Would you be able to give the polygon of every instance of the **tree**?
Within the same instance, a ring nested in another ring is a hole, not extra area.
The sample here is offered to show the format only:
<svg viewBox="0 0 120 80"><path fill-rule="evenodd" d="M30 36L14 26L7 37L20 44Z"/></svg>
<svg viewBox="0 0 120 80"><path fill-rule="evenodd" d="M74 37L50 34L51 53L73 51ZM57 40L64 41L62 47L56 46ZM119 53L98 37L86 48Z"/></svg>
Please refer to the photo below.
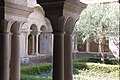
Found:
<svg viewBox="0 0 120 80"><path fill-rule="evenodd" d="M103 51L104 53L104 48L105 40L107 40L111 37L118 37L119 35L119 19L120 21L119 12L119 3L115 2L114 3L104 4L98 3L100 4L94 4L88 5L88 7L81 13L79 21L76 23L76 27L78 31L79 32L81 33L82 31L82 35L81 36L84 43L87 39L89 41L93 40L98 43L98 41L100 46L101 44L101 51L100 51L102 58L101 58L104 63L104 56Z"/></svg>

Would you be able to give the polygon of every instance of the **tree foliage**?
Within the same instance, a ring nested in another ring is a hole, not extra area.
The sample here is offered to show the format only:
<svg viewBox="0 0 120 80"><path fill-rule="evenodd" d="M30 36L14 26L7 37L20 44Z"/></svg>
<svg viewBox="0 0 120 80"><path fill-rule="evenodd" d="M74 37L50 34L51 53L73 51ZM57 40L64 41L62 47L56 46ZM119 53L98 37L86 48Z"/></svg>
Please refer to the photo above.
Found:
<svg viewBox="0 0 120 80"><path fill-rule="evenodd" d="M80 34L79 36L81 36L83 41L83 42L87 39L97 41L101 36L107 38L105 39L109 39L111 37L118 37L119 33L119 22L120 18L119 13L119 3L117 2L113 2L115 3L102 4L104 3L94 4L88 5L86 9L81 13L79 21L76 24L76 28Z"/></svg>

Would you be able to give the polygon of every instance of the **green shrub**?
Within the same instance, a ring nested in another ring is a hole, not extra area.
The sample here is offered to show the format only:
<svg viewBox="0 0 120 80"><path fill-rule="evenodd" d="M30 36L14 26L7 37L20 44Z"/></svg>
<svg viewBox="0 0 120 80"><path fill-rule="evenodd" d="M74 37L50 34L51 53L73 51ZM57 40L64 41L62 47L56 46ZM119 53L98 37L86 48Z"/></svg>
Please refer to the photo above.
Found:
<svg viewBox="0 0 120 80"><path fill-rule="evenodd" d="M47 78L38 76L28 75L24 75L22 73L21 77L21 80L53 80L51 78Z"/></svg>
<svg viewBox="0 0 120 80"><path fill-rule="evenodd" d="M40 75L41 73L45 73L51 71L52 69L52 64L46 63L44 64L39 64L35 65L23 66L21 68L21 74L34 75Z"/></svg>
<svg viewBox="0 0 120 80"><path fill-rule="evenodd" d="M85 57L83 58L79 58L74 60L74 62L87 62L98 63L102 63L101 58L95 57ZM120 65L118 64L120 64L119 59L113 58L106 58L105 60L105 64Z"/></svg>
<svg viewBox="0 0 120 80"><path fill-rule="evenodd" d="M96 63L86 63L86 64L90 71L91 70L96 71L100 71L106 73L114 72L115 71L119 71L119 65L109 65Z"/></svg>
<svg viewBox="0 0 120 80"><path fill-rule="evenodd" d="M74 69L83 70L91 70L97 72L95 71L108 73L110 72L119 71L119 65L110 65L97 63L85 63L77 62L75 63L74 61L73 69L76 68Z"/></svg>
<svg viewBox="0 0 120 80"><path fill-rule="evenodd" d="M75 68L73 68L73 74L79 74L79 70Z"/></svg>
<svg viewBox="0 0 120 80"><path fill-rule="evenodd" d="M88 69L88 66L85 64L87 63L75 62L73 64L73 70L74 68L77 69L81 70Z"/></svg>
<svg viewBox="0 0 120 80"><path fill-rule="evenodd" d="M109 59L105 59L105 64L106 64L119 65L120 63L120 62L118 58L107 58Z"/></svg>

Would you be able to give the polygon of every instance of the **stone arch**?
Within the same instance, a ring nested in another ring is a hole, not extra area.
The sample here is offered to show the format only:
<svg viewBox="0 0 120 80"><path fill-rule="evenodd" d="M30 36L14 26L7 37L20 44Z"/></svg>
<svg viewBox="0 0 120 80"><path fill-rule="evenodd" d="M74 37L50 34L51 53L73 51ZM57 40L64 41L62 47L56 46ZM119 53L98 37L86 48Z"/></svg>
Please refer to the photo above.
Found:
<svg viewBox="0 0 120 80"><path fill-rule="evenodd" d="M8 23L7 28L7 32L17 33L21 33L23 24L24 24L24 22L20 22L12 20L9 20Z"/></svg>
<svg viewBox="0 0 120 80"><path fill-rule="evenodd" d="M10 32L11 30L12 25L16 22L14 20L10 20L8 21L7 32Z"/></svg>
<svg viewBox="0 0 120 80"><path fill-rule="evenodd" d="M28 20L28 25L30 30L31 25L34 24L36 25L38 30L40 30L41 26L44 25L46 26L45 17L43 9L40 5L35 5L33 9L35 10L29 15Z"/></svg>
<svg viewBox="0 0 120 80"><path fill-rule="evenodd" d="M34 24L32 24L30 28L32 30L36 30L37 32L37 26Z"/></svg>
<svg viewBox="0 0 120 80"><path fill-rule="evenodd" d="M22 22L21 27L20 28L21 32L25 32L29 33L30 31L30 29L28 25L28 22Z"/></svg>
<svg viewBox="0 0 120 80"><path fill-rule="evenodd" d="M39 53L44 54L48 53L46 54L52 54L53 49L52 51L53 47L52 49L53 42L52 39L53 41L53 37L52 30L53 32L51 24L48 18L45 18L46 24L46 26L44 25L41 26L40 29L41 32L39 36L39 47L38 45L39 49Z"/></svg>
<svg viewBox="0 0 120 80"><path fill-rule="evenodd" d="M52 26L50 20L47 18L45 18L46 23L47 27L47 32L53 32Z"/></svg>
<svg viewBox="0 0 120 80"><path fill-rule="evenodd" d="M45 39L46 37L47 27L43 25L40 27L40 30L41 32L38 38L39 43L38 41L39 46L38 47L39 50L37 51L41 54L43 54L43 53L45 50L45 45L44 45L46 41ZM43 42L44 42L44 43L43 44Z"/></svg>
<svg viewBox="0 0 120 80"><path fill-rule="evenodd" d="M40 31L45 32L47 32L47 27L43 25L40 27Z"/></svg>

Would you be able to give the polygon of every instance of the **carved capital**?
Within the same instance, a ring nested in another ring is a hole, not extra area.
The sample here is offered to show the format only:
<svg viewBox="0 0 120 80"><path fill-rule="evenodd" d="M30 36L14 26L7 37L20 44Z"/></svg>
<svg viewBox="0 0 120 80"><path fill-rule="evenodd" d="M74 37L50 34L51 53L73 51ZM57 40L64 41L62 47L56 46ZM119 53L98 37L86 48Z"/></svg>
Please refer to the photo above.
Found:
<svg viewBox="0 0 120 80"><path fill-rule="evenodd" d="M59 16L61 17L58 17L57 21L54 21L54 26L52 26L53 28L53 32L64 32L65 26L64 27L65 20L64 16Z"/></svg>
<svg viewBox="0 0 120 80"><path fill-rule="evenodd" d="M65 32L71 34L72 34L75 26L75 20L74 19L70 17L70 18L67 19L65 25Z"/></svg>
<svg viewBox="0 0 120 80"><path fill-rule="evenodd" d="M8 32L7 29L8 25L8 21L6 20L1 20L0 23L0 33L3 33Z"/></svg>

